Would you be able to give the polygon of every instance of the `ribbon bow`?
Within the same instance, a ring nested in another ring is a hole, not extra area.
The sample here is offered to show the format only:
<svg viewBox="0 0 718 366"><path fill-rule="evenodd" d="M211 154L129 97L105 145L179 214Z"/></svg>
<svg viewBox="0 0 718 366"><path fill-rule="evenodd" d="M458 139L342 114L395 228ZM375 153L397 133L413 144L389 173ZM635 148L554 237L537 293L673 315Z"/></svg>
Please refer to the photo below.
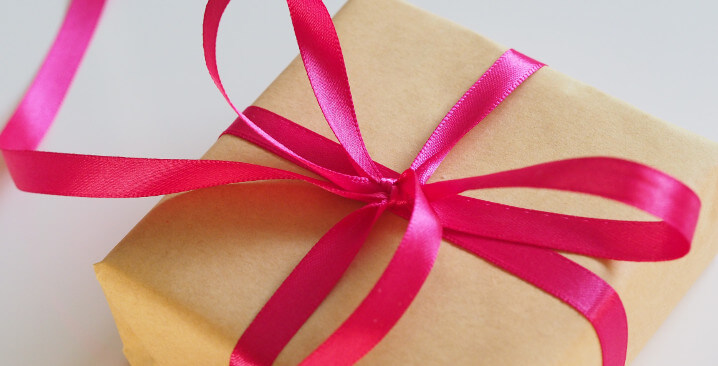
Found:
<svg viewBox="0 0 718 366"><path fill-rule="evenodd" d="M627 318L618 294L600 277L556 252L561 251L614 260L656 261L676 259L688 253L701 202L685 184L657 170L638 163L605 156L561 160L493 174L432 183L426 183L453 146L528 77L544 65L511 49L502 55L461 98L438 125L409 168L400 174L370 159L358 127L340 45L331 19L320 0L287 0L304 65L316 99L339 144L321 136L267 110L252 106L242 113L230 101L219 78L215 54L215 44L219 22L229 0L209 0L204 17L204 53L209 72L224 97L240 117L224 132L241 137L324 178L317 179L288 171L246 163L212 160L149 159L54 153L35 150L57 112L98 21L105 0L75 0L70 4L64 23L35 80L0 136L0 146L17 187L28 192L87 197L132 197L161 195L232 183L278 179L302 180L344 197L365 202L365 206L346 216L319 240L284 281L238 340L230 359L230 365L269 365L334 287L359 250L379 216L388 210L409 220L407 230L385 271L361 304L337 330L301 363L305 365L352 364L372 349L403 315L431 271L442 238L492 263L569 304L591 322L599 338L605 366L624 365L627 343ZM604 220L525 209L461 196L467 190L502 187L533 187L585 193L615 200L638 208L662 220L653 222Z"/></svg>

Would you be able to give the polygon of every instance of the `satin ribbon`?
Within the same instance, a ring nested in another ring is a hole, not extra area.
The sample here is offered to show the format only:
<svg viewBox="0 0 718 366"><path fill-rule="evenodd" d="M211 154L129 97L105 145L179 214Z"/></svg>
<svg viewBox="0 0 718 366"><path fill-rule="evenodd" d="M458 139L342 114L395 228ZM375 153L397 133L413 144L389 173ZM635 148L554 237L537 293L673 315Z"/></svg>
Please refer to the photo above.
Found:
<svg viewBox="0 0 718 366"><path fill-rule="evenodd" d="M220 80L215 55L215 43L220 19L229 0L209 0L205 12L203 37L205 57L210 75L239 118L224 132L240 137L321 176L322 180L287 171L247 163L213 160L127 158L37 151L37 147L57 113L100 17L105 0L72 0L61 29L38 74L0 135L0 147L17 188L30 192L87 197L134 197L160 195L240 182L281 179L302 180L343 197L366 202L365 206L348 215L327 232L312 248L271 297L239 339L229 360L230 365L269 365L338 282L367 237L378 217L387 211L409 219L405 235L383 274L361 304L329 338L303 360L302 365L352 364L372 349L403 315L431 271L442 238L490 262L567 303L592 323L600 342L604 366L624 365L627 345L627 320L619 295L604 280L555 251L569 252L600 258L635 261L661 261L679 258L688 252L701 205L691 188L666 174L642 164L609 157L589 157L556 161L487 175L430 183L426 182L454 145L543 64L509 49L472 86L442 120L409 168L400 174L372 160L365 147L357 123L340 45L330 16L320 0L287 0L304 66L318 103L339 144L269 111L253 106L240 113L229 99ZM662 220L653 222L594 219L526 209L460 196L467 190L501 187L533 187L591 194L634 206Z"/></svg>

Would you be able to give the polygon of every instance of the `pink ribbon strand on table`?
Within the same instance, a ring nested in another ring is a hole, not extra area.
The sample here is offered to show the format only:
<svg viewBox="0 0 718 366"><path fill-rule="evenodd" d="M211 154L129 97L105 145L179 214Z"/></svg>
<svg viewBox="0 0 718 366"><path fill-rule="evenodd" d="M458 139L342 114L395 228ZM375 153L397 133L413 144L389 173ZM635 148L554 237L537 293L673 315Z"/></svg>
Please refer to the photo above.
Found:
<svg viewBox="0 0 718 366"><path fill-rule="evenodd" d="M557 161L475 177L430 183L426 182L455 144L543 64L512 50L505 52L456 103L436 128L409 168L400 174L372 160L360 135L340 45L331 19L321 0L287 0L304 67L319 105L339 144L271 112L254 106L240 113L229 99L220 80L215 55L215 43L220 20L229 0L210 0L205 10L203 36L205 59L212 79L239 118L224 132L243 138L322 177L318 179L283 170L246 163L214 160L128 158L36 151L58 110L99 20L105 0L73 0L53 45L37 75L0 136L0 147L17 188L30 192L82 197L129 197L154 196L240 182L283 179L302 180L343 197L364 202L365 206L343 218L314 245L271 297L239 339L229 359L230 365L270 365L339 281L368 236L376 220L387 210L408 220L408 227L393 257L372 290L344 323L303 361L303 365L354 364L382 340L408 308L433 267L442 238L490 262L567 303L591 322L600 342L604 366L625 365L627 341L627 320L619 295L601 278L557 252L563 251L601 258L632 261L664 261L678 258L688 253L700 207L699 199L688 186L662 172L639 163L608 157L587 157ZM504 187L530 187L577 192L599 196L639 208L662 220L653 222L594 219L526 209L460 196L468 190Z"/></svg>

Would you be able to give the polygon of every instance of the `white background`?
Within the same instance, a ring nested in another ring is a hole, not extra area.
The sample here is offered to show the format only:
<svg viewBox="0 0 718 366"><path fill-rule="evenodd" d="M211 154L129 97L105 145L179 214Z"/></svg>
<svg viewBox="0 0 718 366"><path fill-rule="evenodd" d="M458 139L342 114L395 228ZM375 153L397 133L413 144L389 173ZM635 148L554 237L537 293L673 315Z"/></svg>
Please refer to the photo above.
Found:
<svg viewBox="0 0 718 366"><path fill-rule="evenodd" d="M588 2L534 1L447 1L411 0L414 4L453 20L675 124L718 142L715 107L718 101L716 63L718 55L718 10L712 1L609 0ZM204 1L111 0L87 57L55 125L42 147L54 151L149 157L197 158L234 118L204 70L201 47L201 23ZM155 203L157 198L120 200L79 199L25 194L15 189L0 159L0 365L126 365L114 324L92 268ZM285 5L280 1L253 1L233 2L219 35L220 69L237 106L248 105L297 53ZM53 37L66 7L66 1L4 0L0 4L0 120L6 120L29 83ZM713 262L637 359L633 366L718 365L718 261ZM338 9L343 0L329 1L330 12Z"/></svg>

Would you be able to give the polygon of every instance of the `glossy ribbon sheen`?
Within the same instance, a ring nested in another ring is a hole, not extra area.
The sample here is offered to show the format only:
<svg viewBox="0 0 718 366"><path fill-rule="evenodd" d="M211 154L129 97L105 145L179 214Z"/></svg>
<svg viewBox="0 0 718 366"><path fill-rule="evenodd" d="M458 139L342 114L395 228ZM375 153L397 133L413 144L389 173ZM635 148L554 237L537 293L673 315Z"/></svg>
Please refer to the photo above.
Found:
<svg viewBox="0 0 718 366"><path fill-rule="evenodd" d="M287 0L304 65L317 100L339 144L264 109L250 106L243 114L230 101L220 80L214 50L220 19L229 0L209 0L205 11L203 40L206 62L212 79L239 117L225 133L241 137L324 178L316 179L288 171L245 163L228 161L130 158L44 152L35 150L58 111L98 21L105 0L73 0L59 34L30 88L0 135L0 147L17 188L30 192L87 197L133 197L159 195L239 182L280 179L302 180L346 198L367 202L365 206L341 220L319 240L284 281L240 337L230 358L230 365L270 365L342 277L380 215L387 211L409 219L406 232L390 263L366 298L341 326L301 363L305 365L354 364L385 336L409 306L431 270L442 238L504 269L567 303L588 319L598 334L605 366L624 365L626 356L627 326L625 313L617 293L601 278L555 251L564 251L602 258L636 261L660 261L678 258L688 253L700 206L699 198L683 183L657 170L638 163L607 157L590 157L556 161L492 174L427 184L428 179L455 144L542 64L511 49L502 55L461 98L440 123L409 168L400 174L371 160L359 130L339 42L329 15L320 0ZM654 215L662 221L648 222L594 219L526 209L460 196L466 190L503 187L532 187L586 193L622 202Z"/></svg>

